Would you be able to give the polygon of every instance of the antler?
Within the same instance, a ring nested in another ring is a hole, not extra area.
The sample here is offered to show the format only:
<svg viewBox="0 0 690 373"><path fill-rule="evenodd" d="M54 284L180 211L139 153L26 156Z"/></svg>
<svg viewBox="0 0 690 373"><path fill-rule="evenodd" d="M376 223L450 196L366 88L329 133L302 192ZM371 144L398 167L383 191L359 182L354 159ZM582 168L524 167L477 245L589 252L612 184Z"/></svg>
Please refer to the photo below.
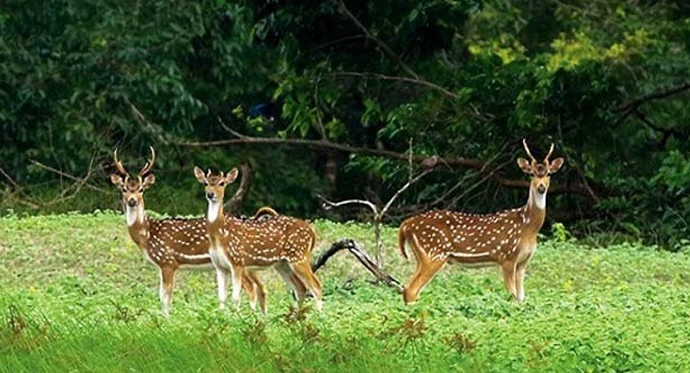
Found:
<svg viewBox="0 0 690 373"><path fill-rule="evenodd" d="M122 175L127 176L129 175L128 171L125 169L121 161L118 160L117 155L117 148L116 148L113 155L115 165L118 170Z"/></svg>
<svg viewBox="0 0 690 373"><path fill-rule="evenodd" d="M548 153L544 159L544 163L549 164L549 158L551 155L554 149L554 145L555 144L551 143L550 149Z"/></svg>
<svg viewBox="0 0 690 373"><path fill-rule="evenodd" d="M531 160L533 163L537 163L537 162L533 155L532 155L528 146L525 139L523 137L523 145L526 152L531 159Z"/></svg>
<svg viewBox="0 0 690 373"><path fill-rule="evenodd" d="M153 166L155 162L156 157L154 148L150 145L151 157L147 162L142 169L138 174L139 176L143 176L147 174L151 169Z"/></svg>

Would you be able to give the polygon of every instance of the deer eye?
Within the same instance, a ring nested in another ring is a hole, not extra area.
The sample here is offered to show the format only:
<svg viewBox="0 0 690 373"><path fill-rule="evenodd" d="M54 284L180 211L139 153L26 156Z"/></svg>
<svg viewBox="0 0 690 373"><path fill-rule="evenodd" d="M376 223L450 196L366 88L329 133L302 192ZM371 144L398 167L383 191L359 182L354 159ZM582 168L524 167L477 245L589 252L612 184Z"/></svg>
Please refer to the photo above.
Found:
<svg viewBox="0 0 690 373"><path fill-rule="evenodd" d="M124 188L120 191L122 191L122 193L127 193L127 189Z"/></svg>
<svg viewBox="0 0 690 373"><path fill-rule="evenodd" d="M208 182L204 182L203 185L206 187L208 187Z"/></svg>
<svg viewBox="0 0 690 373"><path fill-rule="evenodd" d="M142 186L140 189L139 187L139 193L143 193L144 189Z"/></svg>
<svg viewBox="0 0 690 373"><path fill-rule="evenodd" d="M219 186L223 187L225 184L225 183L221 181L219 184Z"/></svg>

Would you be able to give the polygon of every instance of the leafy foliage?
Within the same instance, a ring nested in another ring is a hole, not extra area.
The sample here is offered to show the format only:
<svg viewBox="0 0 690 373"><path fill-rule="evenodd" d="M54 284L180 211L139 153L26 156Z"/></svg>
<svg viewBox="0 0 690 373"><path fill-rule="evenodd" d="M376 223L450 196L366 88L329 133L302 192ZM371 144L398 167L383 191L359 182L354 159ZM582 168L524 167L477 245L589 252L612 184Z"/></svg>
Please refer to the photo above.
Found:
<svg viewBox="0 0 690 373"><path fill-rule="evenodd" d="M432 1L202 1L94 1L86 5L75 0L27 1L9 0L0 12L0 138L0 166L13 177L25 196L38 195L55 176L29 161L36 160L71 174L85 175L92 158L101 166L95 174L105 180L109 153L116 145L130 154L142 154L153 143L161 155L158 169L175 190L187 185L193 164L223 168L249 161L264 175L256 179L247 209L270 202L286 213L317 215L316 191L336 197L368 197L384 200L405 182L408 172L403 161L284 146L234 146L228 151L181 147L185 140L215 140L232 137L215 119L220 116L230 128L254 136L315 139L405 153L412 138L414 154L485 160L509 180L523 177L513 164L524 136L540 150L552 141L569 166L554 178L563 186L580 185L550 199L550 213L578 236L612 229L674 249L682 249L690 211L687 183L688 125L687 88L631 108L625 104L636 98L687 82L690 71L690 12L683 1L482 0ZM459 208L483 213L523 203L526 193L511 190L479 170L441 168L399 201L406 206ZM20 189L8 181L7 189Z"/></svg>

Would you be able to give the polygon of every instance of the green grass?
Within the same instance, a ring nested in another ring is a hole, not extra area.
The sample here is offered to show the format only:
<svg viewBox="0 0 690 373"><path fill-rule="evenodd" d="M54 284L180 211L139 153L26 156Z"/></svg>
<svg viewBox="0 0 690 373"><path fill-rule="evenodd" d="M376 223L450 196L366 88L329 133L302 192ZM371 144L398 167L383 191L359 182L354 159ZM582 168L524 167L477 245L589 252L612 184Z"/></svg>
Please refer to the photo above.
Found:
<svg viewBox="0 0 690 373"><path fill-rule="evenodd" d="M518 305L511 302L497 269L464 270L458 267L446 267L426 288L415 306L403 306L401 296L388 288L370 285L370 277L347 253L339 253L318 273L325 286L324 312L318 314L310 309L291 311L289 294L274 272L262 273L269 292L269 316L253 315L244 299L241 312L217 310L215 276L209 272L183 272L179 275L170 319L160 317L157 288L158 274L129 239L121 213L100 213L0 218L0 371L203 371L344 371L410 372L454 370L476 372L539 371L687 371L690 365L690 325L688 255L623 244L596 251L565 242L542 242L528 269L526 283L527 301ZM317 254L338 238L351 237L373 248L370 226L319 221L315 224L321 238ZM395 229L385 229L385 268L403 281L412 273L413 264L402 261L395 245Z"/></svg>

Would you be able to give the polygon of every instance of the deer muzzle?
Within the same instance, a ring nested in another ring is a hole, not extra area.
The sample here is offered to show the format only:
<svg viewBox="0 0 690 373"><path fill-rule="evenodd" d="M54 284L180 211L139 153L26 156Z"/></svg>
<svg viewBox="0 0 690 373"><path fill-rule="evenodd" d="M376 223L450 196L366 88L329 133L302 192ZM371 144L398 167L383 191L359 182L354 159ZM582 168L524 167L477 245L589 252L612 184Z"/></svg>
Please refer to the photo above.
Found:
<svg viewBox="0 0 690 373"><path fill-rule="evenodd" d="M127 205L131 207L135 207L137 204L137 200L134 198L129 198L127 201Z"/></svg>
<svg viewBox="0 0 690 373"><path fill-rule="evenodd" d="M212 201L213 200L215 199L215 194L212 192L207 192L206 195L207 199Z"/></svg>
<svg viewBox="0 0 690 373"><path fill-rule="evenodd" d="M537 188L538 193L543 194L546 192L546 186L542 184L540 184Z"/></svg>

